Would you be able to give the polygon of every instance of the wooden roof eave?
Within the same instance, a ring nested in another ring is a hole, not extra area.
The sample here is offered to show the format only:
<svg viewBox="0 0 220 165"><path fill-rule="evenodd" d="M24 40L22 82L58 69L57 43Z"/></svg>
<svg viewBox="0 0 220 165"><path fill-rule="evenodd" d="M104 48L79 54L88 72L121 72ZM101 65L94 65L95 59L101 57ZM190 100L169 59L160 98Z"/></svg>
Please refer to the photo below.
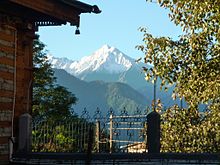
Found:
<svg viewBox="0 0 220 165"><path fill-rule="evenodd" d="M27 0L7 0L13 3L24 7L28 9L31 9L37 12L38 12L40 17L38 18L35 16L36 21L45 21L45 18L47 18L52 21L55 20L53 21L59 20L59 22L63 22L64 23L68 22L72 25L79 26L80 14L82 13L81 9L74 8L74 7L63 3L61 4L60 2L52 0L46 0L48 1L42 0L38 0L37 3L33 1ZM46 16L44 17L41 16L43 15Z"/></svg>
<svg viewBox="0 0 220 165"><path fill-rule="evenodd" d="M97 14L101 13L101 10L97 7L99 6L94 5L92 6L88 4L81 2L80 2L76 0L56 0L59 1L68 5L74 7L81 10L79 11L82 13L92 13L92 12Z"/></svg>

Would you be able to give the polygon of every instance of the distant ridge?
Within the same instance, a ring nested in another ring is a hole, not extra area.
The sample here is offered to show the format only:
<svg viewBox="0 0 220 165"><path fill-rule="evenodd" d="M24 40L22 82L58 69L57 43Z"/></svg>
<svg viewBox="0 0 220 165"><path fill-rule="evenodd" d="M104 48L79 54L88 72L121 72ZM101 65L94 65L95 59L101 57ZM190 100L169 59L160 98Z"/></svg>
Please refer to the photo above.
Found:
<svg viewBox="0 0 220 165"><path fill-rule="evenodd" d="M107 83L114 82L119 82L127 84L140 93L145 96L148 101L153 99L153 84L145 80L145 76L142 70L142 67L150 67L149 65L142 63L136 63L134 59L124 54L123 52L116 48L105 44L99 49L90 55L83 57L80 61L76 61L65 58L58 58L51 56L53 55L48 55L48 60L50 61L54 69L64 69L65 71L81 80L83 80L87 82L100 80ZM166 107L175 104L180 104L180 101L174 101L171 96L173 88L169 88L168 92L160 91L159 84L157 87L157 98L159 98ZM158 79L158 84L160 83L160 79Z"/></svg>
<svg viewBox="0 0 220 165"><path fill-rule="evenodd" d="M57 83L61 85L66 87L70 92L74 93L79 100L75 106L74 107L77 111L81 111L86 107L92 114L96 109L98 106L104 114L106 112L111 108L112 108L118 111L122 111L124 107L129 111L131 112L136 110L136 108L145 109L148 104L149 106L150 102L146 97L145 97L141 94L128 85L123 83L118 82L106 83L102 81L98 81L86 82L75 77L75 76L71 75L64 70L60 69L54 69L55 73L55 75L57 78Z"/></svg>

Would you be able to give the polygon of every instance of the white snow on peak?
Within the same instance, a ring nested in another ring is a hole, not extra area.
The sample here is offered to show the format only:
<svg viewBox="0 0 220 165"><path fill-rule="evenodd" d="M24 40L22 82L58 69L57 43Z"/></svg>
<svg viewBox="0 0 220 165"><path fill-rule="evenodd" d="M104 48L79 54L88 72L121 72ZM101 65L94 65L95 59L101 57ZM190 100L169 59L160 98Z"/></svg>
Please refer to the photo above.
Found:
<svg viewBox="0 0 220 165"><path fill-rule="evenodd" d="M48 60L50 61L54 68L63 69L72 74L77 76L78 75L85 73L91 72L112 73L121 73L126 71L132 67L135 63L135 60L127 56L116 48L110 46L106 44L89 56L84 56L81 60L77 61L73 61L66 58L57 58L49 56L48 55Z"/></svg>
<svg viewBox="0 0 220 165"><path fill-rule="evenodd" d="M70 60L67 58L59 58L55 57L50 54L47 55L47 60L51 63L53 68L62 69L63 69L69 72L69 66L75 61Z"/></svg>

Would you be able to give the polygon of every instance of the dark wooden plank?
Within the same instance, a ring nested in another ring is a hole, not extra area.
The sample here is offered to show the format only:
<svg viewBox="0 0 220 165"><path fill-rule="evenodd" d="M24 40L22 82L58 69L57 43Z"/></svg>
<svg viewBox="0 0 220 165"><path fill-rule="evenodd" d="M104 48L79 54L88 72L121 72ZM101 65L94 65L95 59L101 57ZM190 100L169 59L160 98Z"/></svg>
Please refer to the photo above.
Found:
<svg viewBox="0 0 220 165"><path fill-rule="evenodd" d="M5 33L1 31L0 32L0 38L6 40L4 41L14 42L15 39L13 35L10 35Z"/></svg>
<svg viewBox="0 0 220 165"><path fill-rule="evenodd" d="M0 63L3 64L7 65L14 66L14 60L6 57L0 57Z"/></svg>
<svg viewBox="0 0 220 165"><path fill-rule="evenodd" d="M4 72L0 71L0 77L7 80L13 80L14 78L14 74L12 73Z"/></svg>
<svg viewBox="0 0 220 165"><path fill-rule="evenodd" d="M14 48L1 45L0 46L0 51L2 51L10 53L14 53L15 51L15 49Z"/></svg>
<svg viewBox="0 0 220 165"><path fill-rule="evenodd" d="M7 165L7 164L4 164L5 162L2 163L2 160L8 160L8 154L0 154L0 163L1 165ZM8 139L8 138L7 138ZM1 163L2 163L2 164Z"/></svg>
<svg viewBox="0 0 220 165"><path fill-rule="evenodd" d="M12 109L12 103L1 103L0 101L0 105L1 109Z"/></svg>
<svg viewBox="0 0 220 165"><path fill-rule="evenodd" d="M0 90L0 97L13 97L13 92L12 91Z"/></svg>
<svg viewBox="0 0 220 165"><path fill-rule="evenodd" d="M5 128L9 128L11 126L11 122L6 121L8 122L4 121L0 121L0 128L7 127ZM1 139L1 135L0 137Z"/></svg>
<svg viewBox="0 0 220 165"><path fill-rule="evenodd" d="M7 39L10 35L11 37L10 38L13 37L14 39L14 28L12 29L9 28L7 24L3 24L5 25L1 25L0 28L0 32L8 36L6 37ZM3 5L3 7L4 7L4 6ZM0 16L0 18L1 18L1 17Z"/></svg>
<svg viewBox="0 0 220 165"><path fill-rule="evenodd" d="M46 0L38 0L37 3L35 1L23 0L10 0L10 1L28 8L36 11L40 13L47 14L45 15L52 17L50 18L55 18L60 20L63 21L67 21L71 23L79 23L79 17L80 11L77 11L77 9L63 4L55 2L57 1L50 0L44 1Z"/></svg>
<svg viewBox="0 0 220 165"><path fill-rule="evenodd" d="M8 143L8 138L6 137L0 137L0 144L4 144Z"/></svg>

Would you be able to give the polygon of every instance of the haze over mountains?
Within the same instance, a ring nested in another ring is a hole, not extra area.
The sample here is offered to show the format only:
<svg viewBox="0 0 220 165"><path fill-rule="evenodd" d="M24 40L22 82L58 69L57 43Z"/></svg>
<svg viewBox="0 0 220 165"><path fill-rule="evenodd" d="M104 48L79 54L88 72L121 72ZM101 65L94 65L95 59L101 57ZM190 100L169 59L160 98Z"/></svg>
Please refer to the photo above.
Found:
<svg viewBox="0 0 220 165"><path fill-rule="evenodd" d="M141 69L143 66L150 67L145 64L141 63L136 63L135 60L125 54L116 48L112 47L108 45L104 45L99 49L92 54L93 55L83 57L80 61L76 61L65 58L58 58L48 55L48 59L49 61L55 69L55 75L58 79L58 83L68 88L79 98L79 102L77 106L81 108L84 105L88 107L95 108L95 103L99 107L103 108L107 108L112 107L121 109L123 107L122 105L126 106L131 109L134 109L134 105L142 108L146 106L146 105L150 105L153 98L153 84L152 84L144 79L144 74ZM157 86L157 97L161 99L165 106L169 106L169 104L175 104L171 97L172 90L170 90L166 93L167 92L161 92ZM100 99L94 101L95 97ZM63 69L61 70L56 70L58 69ZM67 71L66 72L62 71L63 70Z"/></svg>
<svg viewBox="0 0 220 165"><path fill-rule="evenodd" d="M133 59L129 57L120 51L116 48L108 46L109 45L103 45L99 50L95 51L92 55L84 57L79 61L68 60L67 58L55 58L52 56L48 56L49 61L51 62L54 68L67 70L66 71L69 73L81 79L82 80L89 81L98 80L102 80L106 82L122 82L130 84L128 85L134 84L132 85L134 88L138 88L140 84L137 84L141 81L142 81L141 86L145 83L144 76L141 72L141 64L139 64L135 63L135 59ZM127 74L134 72L135 79L129 80L127 78ZM133 82L131 81L135 81L135 83Z"/></svg>
<svg viewBox="0 0 220 165"><path fill-rule="evenodd" d="M123 83L117 82L113 82L95 81L87 82L79 79L66 72L65 70L61 69L54 69L58 84L67 87L69 91L70 91L77 96L76 97L80 100L78 100L76 105L74 105L74 109L78 112L82 112L85 107L94 114L93 112L95 111L97 107L102 111L107 112L111 107L115 110L120 111L125 107L128 111L132 112L132 111L136 110L136 108L144 109L148 102L150 101L146 99L146 97L141 94L128 85Z"/></svg>

